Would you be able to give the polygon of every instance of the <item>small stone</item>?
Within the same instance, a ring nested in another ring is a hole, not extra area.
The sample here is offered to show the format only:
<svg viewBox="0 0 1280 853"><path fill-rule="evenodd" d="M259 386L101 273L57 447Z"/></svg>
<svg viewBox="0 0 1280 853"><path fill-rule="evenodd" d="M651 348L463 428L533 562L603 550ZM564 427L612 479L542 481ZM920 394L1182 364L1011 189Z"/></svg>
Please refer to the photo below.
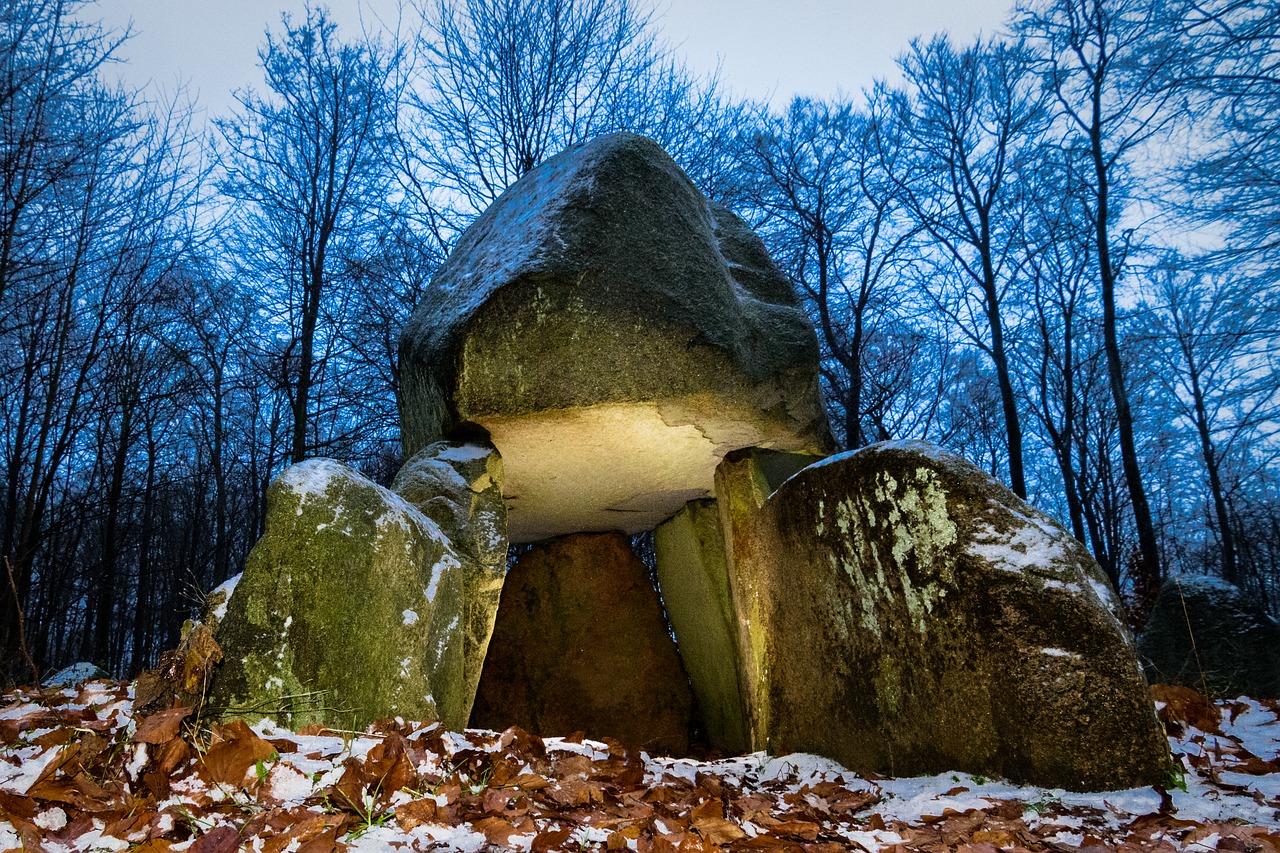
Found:
<svg viewBox="0 0 1280 853"><path fill-rule="evenodd" d="M1259 699L1280 699L1280 624L1238 587L1219 578L1204 576L1173 576L1163 583L1138 644L1150 681L1189 687L1216 697L1233 698L1242 694Z"/></svg>

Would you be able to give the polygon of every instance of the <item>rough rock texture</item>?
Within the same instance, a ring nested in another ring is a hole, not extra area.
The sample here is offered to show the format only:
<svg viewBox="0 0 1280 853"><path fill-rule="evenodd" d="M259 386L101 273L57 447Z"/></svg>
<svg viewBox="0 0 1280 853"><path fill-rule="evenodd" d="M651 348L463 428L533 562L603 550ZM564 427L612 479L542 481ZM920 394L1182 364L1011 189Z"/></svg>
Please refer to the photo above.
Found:
<svg viewBox="0 0 1280 853"><path fill-rule="evenodd" d="M816 339L788 281L773 265L759 239L729 210L710 204L655 142L622 132L593 140L549 159L519 180L470 227L433 279L401 337L403 377L402 436L408 454L435 440L483 427L504 456L511 540L525 543L576 531L649 530L690 500L710 495L716 464L731 449L753 446L819 452L830 442L818 395Z"/></svg>
<svg viewBox="0 0 1280 853"><path fill-rule="evenodd" d="M730 565L726 559L724 524L716 500L693 501L654 531L658 580L668 617L689 677L710 746L727 753L744 752L763 746L753 746L752 719L760 674L754 664L758 657L754 643L763 642L762 634L751 629L765 626L759 615L740 624L737 614L753 612L742 594L752 585L753 577L730 577ZM724 471L736 468L735 458L749 458L765 495L819 457L758 449L736 454L721 464L716 483L726 496L741 485L741 477L724 477ZM750 572L753 567L748 559L737 564ZM734 501L721 501L719 507L732 506Z"/></svg>
<svg viewBox="0 0 1280 853"><path fill-rule="evenodd" d="M750 739L742 692L738 682L737 633L717 509L714 501L694 501L654 531L658 578L668 618L675 633L681 658L689 677L709 744L727 753L750 752Z"/></svg>
<svg viewBox="0 0 1280 853"><path fill-rule="evenodd" d="M1221 697L1244 695L1256 698L1280 698L1280 623L1268 616L1255 600L1250 599L1237 587L1218 578L1202 576L1179 576L1168 579L1162 586L1138 645L1151 682L1183 685Z"/></svg>
<svg viewBox="0 0 1280 853"><path fill-rule="evenodd" d="M452 728L466 725L473 696L467 664L466 570L438 526L404 499L333 460L315 458L288 468L269 487L266 532L251 552L216 634L226 658L211 687L210 707L226 716L257 720L267 716L292 729L312 723L358 729L375 719L396 715L426 720L439 719Z"/></svg>
<svg viewBox="0 0 1280 853"><path fill-rule="evenodd" d="M676 647L666 629L661 604L642 563L631 550L626 538L618 534L581 534L538 545L522 555L509 574L471 720L472 726L502 730L514 724L547 737L582 731L593 737L611 736L628 745L662 753L687 752L692 699Z"/></svg>
<svg viewBox="0 0 1280 853"><path fill-rule="evenodd" d="M1167 749L1115 596L1087 551L1059 523L1030 507L971 464L923 443L880 444L812 465L776 488L749 453L726 459L717 482L732 596L740 630L739 655L754 746L781 753L803 751L826 755L855 769L901 776L957 769L1046 786L1096 790L1159 783L1168 769Z"/></svg>
<svg viewBox="0 0 1280 853"><path fill-rule="evenodd" d="M464 654L468 695L475 695L499 604L507 567L507 515L502 493L504 478L502 458L489 443L465 443L435 442L407 461L397 474L390 488L438 525L460 561L464 575L465 633Z"/></svg>
<svg viewBox="0 0 1280 853"><path fill-rule="evenodd" d="M216 635L217 629L219 624L226 614L228 604L236 586L242 578L242 574L236 574L225 581L205 595L202 607L201 621Z"/></svg>

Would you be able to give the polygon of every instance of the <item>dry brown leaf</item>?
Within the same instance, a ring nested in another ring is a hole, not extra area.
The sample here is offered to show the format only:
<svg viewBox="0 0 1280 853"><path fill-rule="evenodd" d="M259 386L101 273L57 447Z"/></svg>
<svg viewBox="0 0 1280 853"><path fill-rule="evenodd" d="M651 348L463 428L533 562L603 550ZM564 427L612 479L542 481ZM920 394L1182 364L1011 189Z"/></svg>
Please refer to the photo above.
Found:
<svg viewBox="0 0 1280 853"><path fill-rule="evenodd" d="M791 820L772 825L768 830L769 834L776 837L791 838L807 841L815 841L822 828L819 824L807 821Z"/></svg>
<svg viewBox="0 0 1280 853"><path fill-rule="evenodd" d="M577 754L571 754L557 757L552 764L552 775L558 779L587 779L592 773L592 761L588 756Z"/></svg>
<svg viewBox="0 0 1280 853"><path fill-rule="evenodd" d="M745 838L731 844L731 850L760 850L783 851L789 849L799 849L799 845L793 842L765 834L752 838Z"/></svg>
<svg viewBox="0 0 1280 853"><path fill-rule="evenodd" d="M423 824L436 823L439 809L436 802L432 797L408 802L397 806L395 810L395 818L401 829L411 830Z"/></svg>
<svg viewBox="0 0 1280 853"><path fill-rule="evenodd" d="M483 793L481 804L483 810L490 814L498 814L504 812L511 799L516 796L516 792L509 788L488 787Z"/></svg>
<svg viewBox="0 0 1280 853"><path fill-rule="evenodd" d="M572 832L570 828L551 830L545 830L539 833L533 840L531 847L531 853L543 853L557 848L569 839Z"/></svg>
<svg viewBox="0 0 1280 853"><path fill-rule="evenodd" d="M1220 724L1221 714L1217 706L1202 694L1190 688L1173 685L1155 684L1150 687L1153 699L1163 707L1158 707L1158 716L1172 734L1179 734L1185 726L1190 726L1203 732L1222 735Z"/></svg>
<svg viewBox="0 0 1280 853"><path fill-rule="evenodd" d="M191 845L191 853L235 853L239 846L239 834L234 826L216 826L196 839L196 843Z"/></svg>
<svg viewBox="0 0 1280 853"><path fill-rule="evenodd" d="M989 841L977 841L973 843L957 845L955 853L1000 853L999 849L996 845Z"/></svg>
<svg viewBox="0 0 1280 853"><path fill-rule="evenodd" d="M267 761L276 751L270 743L259 737L240 719L226 725L215 727L213 734L214 743L201 759L201 764L212 782L240 787L245 783L247 775L258 761Z"/></svg>
<svg viewBox="0 0 1280 853"><path fill-rule="evenodd" d="M735 823L725 820L723 807L719 799L709 799L694 808L689 816L690 826L702 838L712 844L726 844L745 837L746 833Z"/></svg>
<svg viewBox="0 0 1280 853"><path fill-rule="evenodd" d="M158 712L142 718L138 722L137 729L132 739L135 743L158 744L164 744L178 736L183 720L192 713L193 707L181 707Z"/></svg>
<svg viewBox="0 0 1280 853"><path fill-rule="evenodd" d="M516 827L506 820L495 816L491 816L479 820L472 823L472 827L478 832L482 833L490 844L494 844L506 847L510 836L517 833Z"/></svg>
<svg viewBox="0 0 1280 853"><path fill-rule="evenodd" d="M542 775L529 773L531 774L522 774L511 779L507 783L509 786L518 788L528 791L536 791L550 786L553 782Z"/></svg>
<svg viewBox="0 0 1280 853"><path fill-rule="evenodd" d="M979 829L972 833L970 838L973 843L982 843L984 842L992 844L996 847L1001 848L1013 846L1017 841L1016 837L1012 834L1004 830L998 829Z"/></svg>

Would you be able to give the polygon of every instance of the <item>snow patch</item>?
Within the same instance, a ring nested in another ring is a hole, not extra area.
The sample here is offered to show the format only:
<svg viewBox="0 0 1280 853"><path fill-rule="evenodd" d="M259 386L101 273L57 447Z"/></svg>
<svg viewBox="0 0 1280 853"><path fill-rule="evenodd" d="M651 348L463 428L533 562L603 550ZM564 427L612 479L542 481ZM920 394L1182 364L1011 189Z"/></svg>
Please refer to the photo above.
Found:
<svg viewBox="0 0 1280 853"><path fill-rule="evenodd" d="M208 594L207 599L219 595L225 596L209 615L213 621L219 622L225 617L230 599L235 589L242 578L244 573L239 573L227 579Z"/></svg>
<svg viewBox="0 0 1280 853"><path fill-rule="evenodd" d="M405 609L402 613L402 624L406 626L411 626L415 624L419 621L419 615L411 609Z"/></svg>
<svg viewBox="0 0 1280 853"><path fill-rule="evenodd" d="M1068 558L1062 544L1057 538L1046 534L1042 526L1024 518L1033 523L1025 523L1010 533L1003 534L988 525L977 527L974 532L974 539L965 550L969 555L985 561L995 569L1016 573L1023 573L1032 569L1049 569L1059 565Z"/></svg>
<svg viewBox="0 0 1280 853"><path fill-rule="evenodd" d="M461 444L443 450L436 454L434 458L454 462L467 462L487 457L493 451L488 448L474 444Z"/></svg>

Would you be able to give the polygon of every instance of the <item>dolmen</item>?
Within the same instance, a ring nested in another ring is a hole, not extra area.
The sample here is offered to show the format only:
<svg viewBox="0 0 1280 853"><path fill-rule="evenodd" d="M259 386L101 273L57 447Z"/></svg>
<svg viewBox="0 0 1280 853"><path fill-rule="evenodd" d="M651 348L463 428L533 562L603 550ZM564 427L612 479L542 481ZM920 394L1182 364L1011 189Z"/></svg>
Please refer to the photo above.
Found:
<svg viewBox="0 0 1280 853"><path fill-rule="evenodd" d="M890 442L836 455L821 402L817 339L792 286L743 219L705 198L657 143L621 132L579 144L529 171L476 220L435 275L401 337L403 470L386 489L333 460L310 460L286 470L269 490L266 528L216 627L226 658L209 700L224 716L353 727L393 714L501 729L516 725L545 736L583 732L654 752L683 754L695 743L719 752L817 752L860 772L907 775L955 770L1080 791L1163 783L1169 767L1167 747L1115 592L1084 547L1056 522L959 457L921 442Z"/></svg>

